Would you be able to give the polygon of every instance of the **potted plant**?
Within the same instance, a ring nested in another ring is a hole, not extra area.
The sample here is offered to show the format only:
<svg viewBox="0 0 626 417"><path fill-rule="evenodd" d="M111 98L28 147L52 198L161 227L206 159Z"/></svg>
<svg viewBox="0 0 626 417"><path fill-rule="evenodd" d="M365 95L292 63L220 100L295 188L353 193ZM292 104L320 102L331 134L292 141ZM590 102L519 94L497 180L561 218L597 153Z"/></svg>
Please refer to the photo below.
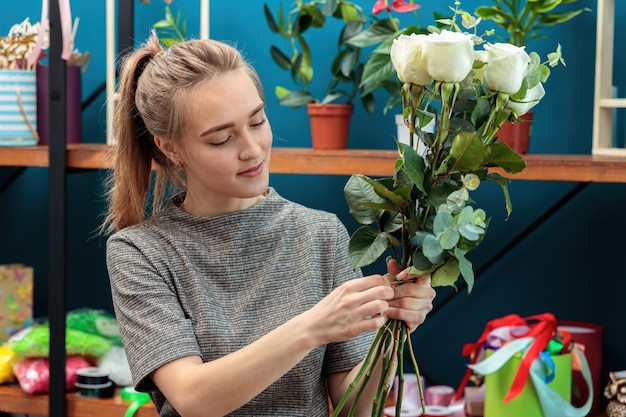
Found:
<svg viewBox="0 0 626 417"><path fill-rule="evenodd" d="M373 110L373 100L371 94L361 94L360 89L363 66L361 59L361 48L349 44L345 41L361 30L366 21L363 10L357 4L343 0L310 0L296 2L286 15L281 3L279 4L276 19L266 3L264 7L265 16L270 30L286 40L290 49L288 53L273 44L270 48L270 53L274 61L280 68L289 72L292 83L299 88L292 90L282 86L275 86L275 92L281 105L292 107L306 106L311 119L311 131L314 148L346 148L350 118L355 98L359 96L365 108L370 114ZM309 88L315 72L312 53L305 35L311 30L324 28L328 18L339 19L343 22L338 38L336 54L332 62L327 90L324 97L317 98ZM330 126L318 125L318 121L330 122Z"/></svg>
<svg viewBox="0 0 626 417"><path fill-rule="evenodd" d="M489 6L485 5L477 8L475 12L478 17L492 21L506 31L506 35L496 33L495 35L504 41L516 46L523 46L535 39L546 38L550 35L546 32L548 27L567 22L585 11L590 11L585 7L568 11L562 7L578 2L575 0L524 0L520 1L498 0L493 0L493 5ZM532 121L533 112L529 111L519 118L514 112L513 117L503 125L499 133L500 139L506 143L519 153L527 153Z"/></svg>

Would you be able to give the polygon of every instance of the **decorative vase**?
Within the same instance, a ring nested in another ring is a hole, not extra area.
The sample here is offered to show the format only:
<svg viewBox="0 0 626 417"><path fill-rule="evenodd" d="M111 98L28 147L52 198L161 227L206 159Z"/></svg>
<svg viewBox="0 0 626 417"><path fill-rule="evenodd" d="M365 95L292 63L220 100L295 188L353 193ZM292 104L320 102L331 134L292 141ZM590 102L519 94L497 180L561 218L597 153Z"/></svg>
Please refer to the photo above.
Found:
<svg viewBox="0 0 626 417"><path fill-rule="evenodd" d="M353 108L352 104L332 104L310 103L307 106L307 112L310 118L312 145L314 149L345 149L347 145L349 130L350 120Z"/></svg>
<svg viewBox="0 0 626 417"><path fill-rule="evenodd" d="M500 142L506 143L510 148L519 154L528 154L529 142L532 129L531 130L532 124L533 112L530 111L519 117L520 121L514 122L506 121L501 127L498 133L498 135Z"/></svg>

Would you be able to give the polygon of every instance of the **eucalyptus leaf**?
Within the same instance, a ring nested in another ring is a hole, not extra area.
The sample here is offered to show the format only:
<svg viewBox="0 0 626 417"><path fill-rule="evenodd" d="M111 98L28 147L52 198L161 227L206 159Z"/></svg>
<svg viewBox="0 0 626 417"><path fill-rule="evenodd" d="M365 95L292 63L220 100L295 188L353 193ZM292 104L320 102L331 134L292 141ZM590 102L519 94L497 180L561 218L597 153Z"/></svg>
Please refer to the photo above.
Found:
<svg viewBox="0 0 626 417"><path fill-rule="evenodd" d="M460 272L464 279L467 285L468 293L472 293L471 292L473 288L475 279L473 269L472 263L465 257L465 253L457 248L455 252L456 259L458 260Z"/></svg>

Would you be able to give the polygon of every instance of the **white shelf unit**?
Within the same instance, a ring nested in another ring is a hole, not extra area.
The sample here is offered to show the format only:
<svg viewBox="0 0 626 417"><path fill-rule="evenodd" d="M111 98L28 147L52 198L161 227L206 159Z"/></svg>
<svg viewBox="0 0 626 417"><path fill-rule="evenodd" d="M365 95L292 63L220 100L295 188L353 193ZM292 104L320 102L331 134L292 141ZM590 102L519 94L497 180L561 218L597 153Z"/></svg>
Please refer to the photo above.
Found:
<svg viewBox="0 0 626 417"><path fill-rule="evenodd" d="M597 20L596 55L595 80L592 155L626 156L626 148L619 148L613 147L615 109L626 108L626 98L613 98L613 75L615 34L615 0L598 0Z"/></svg>
<svg viewBox="0 0 626 417"><path fill-rule="evenodd" d="M116 47L116 0L107 0L106 3L106 114L107 118L106 131L106 143L113 146L114 142L112 134L112 123L115 106L118 100L116 70L116 57L119 52ZM209 39L210 5L210 0L200 0L200 39Z"/></svg>

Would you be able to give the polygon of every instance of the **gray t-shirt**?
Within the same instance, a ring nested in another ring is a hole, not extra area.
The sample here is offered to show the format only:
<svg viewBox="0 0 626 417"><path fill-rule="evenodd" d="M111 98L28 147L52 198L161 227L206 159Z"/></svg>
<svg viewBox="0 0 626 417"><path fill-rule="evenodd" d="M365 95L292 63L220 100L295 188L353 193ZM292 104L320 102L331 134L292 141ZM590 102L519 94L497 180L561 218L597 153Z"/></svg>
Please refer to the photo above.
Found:
<svg viewBox="0 0 626 417"><path fill-rule="evenodd" d="M308 208L283 198L271 187L265 200L246 210L213 217L197 217L178 209L182 196L174 197L162 211L141 224L126 228L113 235L107 242L107 262L116 314L136 389L150 393L162 417L178 415L150 378L150 373L174 359L192 355L201 356L203 361L208 362L246 346L293 317L309 309L343 282L362 276L360 270L353 271L347 258L348 232L334 214ZM326 374L351 369L365 356L374 334L368 333L348 341L319 346L289 372L251 401L230 415L235 416L328 416Z"/></svg>

